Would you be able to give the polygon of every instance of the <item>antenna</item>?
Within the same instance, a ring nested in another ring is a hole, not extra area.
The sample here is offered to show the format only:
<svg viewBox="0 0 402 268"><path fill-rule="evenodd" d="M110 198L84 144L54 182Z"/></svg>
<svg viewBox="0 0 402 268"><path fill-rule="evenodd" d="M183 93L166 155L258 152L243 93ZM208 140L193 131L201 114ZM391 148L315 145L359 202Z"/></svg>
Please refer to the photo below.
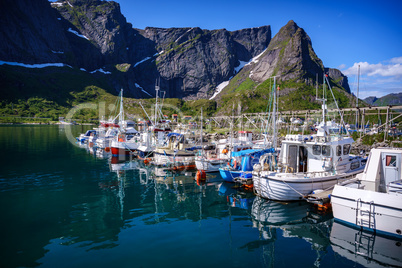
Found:
<svg viewBox="0 0 402 268"><path fill-rule="evenodd" d="M316 100L318 100L318 73L316 73Z"/></svg>

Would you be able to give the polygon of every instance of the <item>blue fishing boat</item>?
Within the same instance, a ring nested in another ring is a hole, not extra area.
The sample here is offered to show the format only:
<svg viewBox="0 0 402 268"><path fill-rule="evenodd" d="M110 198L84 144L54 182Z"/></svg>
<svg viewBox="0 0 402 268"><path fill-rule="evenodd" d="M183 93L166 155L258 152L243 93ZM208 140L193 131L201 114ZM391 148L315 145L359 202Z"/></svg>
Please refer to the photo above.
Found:
<svg viewBox="0 0 402 268"><path fill-rule="evenodd" d="M237 178L241 177L244 178L253 178L251 173L253 170L253 166L259 163L260 156L267 153L274 152L273 147L268 149L252 149L244 150L237 152L232 152L230 161L226 167L219 168L220 176L221 174L222 179L228 182L235 182Z"/></svg>

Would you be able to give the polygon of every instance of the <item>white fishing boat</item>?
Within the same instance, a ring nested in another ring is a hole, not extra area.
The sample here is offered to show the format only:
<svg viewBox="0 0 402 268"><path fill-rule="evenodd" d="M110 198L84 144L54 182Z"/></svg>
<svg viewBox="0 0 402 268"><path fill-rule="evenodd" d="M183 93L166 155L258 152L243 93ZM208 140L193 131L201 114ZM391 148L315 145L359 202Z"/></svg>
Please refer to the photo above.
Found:
<svg viewBox="0 0 402 268"><path fill-rule="evenodd" d="M308 135L292 135L288 134L282 142L280 154L278 158L278 163L274 168L261 165L255 165L252 177L255 193L263 198L282 201L290 201L301 200L314 191L319 190L325 190L329 189L341 181L350 178L363 171L366 161L363 157L350 155L350 151L353 142L353 138L341 135L341 133L331 135L328 127L326 123L326 99L322 97L323 105L322 124L319 125L316 134Z"/></svg>
<svg viewBox="0 0 402 268"><path fill-rule="evenodd" d="M81 143L87 143L90 137L92 136L96 136L97 132L96 130L92 129L93 130L88 130L84 133L80 134L80 136L75 139Z"/></svg>
<svg viewBox="0 0 402 268"><path fill-rule="evenodd" d="M148 159L149 161L149 158L153 157L154 150L159 147L162 147L166 145L166 141L168 134L172 132L171 131L170 127L162 127L160 124L158 127L154 128L155 127L150 127L150 129L141 133L140 136L140 143L137 149L137 157L140 159Z"/></svg>
<svg viewBox="0 0 402 268"><path fill-rule="evenodd" d="M342 185L335 185L334 189L331 196L331 203L335 220L363 228L378 232L382 232L402 238L402 173L401 169L402 153L402 149L381 148L371 150L364 172L358 175L355 181Z"/></svg>
<svg viewBox="0 0 402 268"><path fill-rule="evenodd" d="M111 145L111 151L113 156L130 155L130 153L134 153L140 145L140 135L138 131L133 128L122 129L121 131L116 138L112 140Z"/></svg>
<svg viewBox="0 0 402 268"><path fill-rule="evenodd" d="M96 140L96 146L99 148L104 149L111 146L111 143L113 139L115 139L119 132L119 128L117 127L108 127L104 132L100 133L98 138Z"/></svg>
<svg viewBox="0 0 402 268"><path fill-rule="evenodd" d="M160 166L181 167L191 168L195 168L195 156L196 150L200 149L200 147L194 146L195 142L194 138L184 134L178 133L169 133L167 138L166 145L162 147L156 148L154 151L154 159L153 164Z"/></svg>
<svg viewBox="0 0 402 268"><path fill-rule="evenodd" d="M221 139L218 141L209 145L203 146L203 150L200 155L196 156L195 160L196 166L198 170L203 170L206 172L217 172L230 161L232 152L237 152L253 148L254 144L252 140L252 132L248 131L239 131L237 138L230 137L227 139Z"/></svg>

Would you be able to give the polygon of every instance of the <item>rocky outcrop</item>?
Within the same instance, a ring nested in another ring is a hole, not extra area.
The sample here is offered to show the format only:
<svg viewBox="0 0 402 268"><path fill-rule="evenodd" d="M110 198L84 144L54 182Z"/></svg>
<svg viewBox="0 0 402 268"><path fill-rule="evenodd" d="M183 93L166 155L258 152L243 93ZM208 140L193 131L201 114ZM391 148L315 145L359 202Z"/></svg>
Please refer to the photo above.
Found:
<svg viewBox="0 0 402 268"><path fill-rule="evenodd" d="M317 73L322 75L324 68L322 62L317 56L314 51L309 37L302 28L298 27L294 21L290 21L283 27L282 27L272 40L264 54L259 57L257 62L251 67L252 69L250 77L253 81L262 82L273 76L278 76L278 81L292 80L297 81L303 80L308 83L313 83Z"/></svg>
<svg viewBox="0 0 402 268"><path fill-rule="evenodd" d="M29 64L51 62L60 62L65 58L64 54L71 52L71 47L66 36L61 24L57 19L57 15L51 7L48 1L10 0L2 0L0 3L0 15L1 19L0 30L0 60L14 62L21 62Z"/></svg>
<svg viewBox="0 0 402 268"><path fill-rule="evenodd" d="M190 99L208 98L212 95L217 85L233 76L235 67L239 65L239 61L247 61L257 54L262 52L269 43L271 31L269 26L265 26L258 28L241 30L241 31L230 32L224 29L218 30L203 30L199 28L173 28L169 29L155 28L148 28L140 32L145 39L154 42L157 54L148 54L149 60L139 65L135 68L136 76L146 77L149 76L149 71L154 67L153 73L158 75L161 80L161 87L167 90L167 97ZM151 84L142 83L142 87L152 91L154 82L149 79Z"/></svg>
<svg viewBox="0 0 402 268"><path fill-rule="evenodd" d="M348 79L345 75L344 76L340 70L331 68L325 68L325 72L338 86L344 88L345 91L350 94L351 93L350 88L348 83Z"/></svg>
<svg viewBox="0 0 402 268"><path fill-rule="evenodd" d="M89 72L99 69L110 72L106 78L117 92L123 87L131 97L146 98L155 96L154 86L157 80L166 97L189 99L209 98L213 95L217 85L237 75L236 68L243 62L247 62L261 53L259 59L243 68L248 74L243 74L259 84L275 74L280 81L296 81L311 84L315 82L315 75L324 73L323 64L314 52L310 39L304 30L291 21L271 40L271 27L266 26L235 31L219 30L206 30L198 28L173 28L167 29L150 27L143 29L134 29L121 13L119 4L112 1L90 0L74 0L51 2L44 0L5 0L0 2L0 14L2 18L0 37L4 42L0 43L0 60L27 63L48 63L61 62L76 68L83 68ZM348 80L337 69L327 69L332 79L346 89ZM96 72L94 76L105 75Z"/></svg>

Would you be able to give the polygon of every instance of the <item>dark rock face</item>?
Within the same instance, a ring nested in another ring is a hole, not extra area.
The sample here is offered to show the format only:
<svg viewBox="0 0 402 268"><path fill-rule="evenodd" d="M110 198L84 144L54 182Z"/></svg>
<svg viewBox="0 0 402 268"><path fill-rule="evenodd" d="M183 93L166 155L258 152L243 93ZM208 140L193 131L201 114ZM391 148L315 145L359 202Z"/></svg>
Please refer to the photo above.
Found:
<svg viewBox="0 0 402 268"><path fill-rule="evenodd" d="M258 82L262 82L277 74L279 81L293 80L298 81L303 80L307 83L314 83L317 72L321 77L324 70L322 62L315 53L312 47L310 39L303 29L298 27L293 21L289 21L288 24L281 28L277 35L272 40L267 49L254 65L250 75L250 78Z"/></svg>
<svg viewBox="0 0 402 268"><path fill-rule="evenodd" d="M239 66L240 61L245 62L264 52L257 62L244 68L252 71L250 76L254 81L261 82L274 75L280 74L279 80L296 80L311 83L315 82L315 74L324 72L323 64L314 52L309 36L291 20L271 41L271 26L239 30L231 32L225 29L215 30L205 30L198 28L174 28L166 29L149 27L143 30L133 28L121 13L119 4L111 1L91 0L77 0L61 1L50 3L46 0L1 0L0 5L0 15L2 19L0 38L5 41L0 43L0 60L27 63L51 63L60 62L90 71L101 68L112 73L107 76L116 91L123 87L131 97L146 98L155 96L155 82L160 80L160 89L166 92L166 97L189 99L209 98L213 95L216 86L236 75L235 67ZM330 76L335 78L341 86L348 89L347 80L338 70L328 69ZM119 66L125 66L123 71Z"/></svg>
<svg viewBox="0 0 402 268"><path fill-rule="evenodd" d="M142 36L147 40L154 42L158 52L148 57L155 57L155 63L151 60L141 64L136 68L136 73L142 76L146 76L145 70L149 70L152 64L156 67L156 72L161 77L161 88L168 88L167 97L172 97L188 99L197 99L210 97L213 93L216 86L223 81L227 80L234 75L234 68L239 65L240 60L247 61L257 54L262 52L268 44L270 40L270 26L266 26L255 29L248 29L234 32L230 32L224 29L211 31L198 28L173 28L169 29L153 28L147 28L141 32ZM151 90L154 83L142 86Z"/></svg>
<svg viewBox="0 0 402 268"><path fill-rule="evenodd" d="M61 61L64 57L61 52L68 53L71 49L61 24L57 19L56 14L47 1L2 0L0 3L0 15L1 19L0 32L0 59L4 61L18 62L22 62L30 64Z"/></svg>
<svg viewBox="0 0 402 268"><path fill-rule="evenodd" d="M337 84L337 85L344 88L346 92L350 94L351 93L350 88L348 83L348 79L344 74L343 76L342 72L337 69L327 68L325 68L325 71L328 75L331 78L338 83Z"/></svg>

